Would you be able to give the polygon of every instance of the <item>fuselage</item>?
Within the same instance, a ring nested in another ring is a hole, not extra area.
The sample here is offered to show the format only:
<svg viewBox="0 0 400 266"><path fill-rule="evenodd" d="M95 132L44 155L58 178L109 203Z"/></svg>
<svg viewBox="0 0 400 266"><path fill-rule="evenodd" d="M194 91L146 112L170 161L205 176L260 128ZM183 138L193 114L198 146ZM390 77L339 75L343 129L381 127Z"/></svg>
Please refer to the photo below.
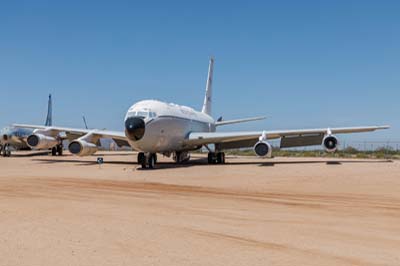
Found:
<svg viewBox="0 0 400 266"><path fill-rule="evenodd" d="M144 122L144 134L137 139L133 138L126 132L130 144L135 150L152 153L162 153L189 150L197 148L185 146L184 141L191 132L215 132L215 122L212 117L204 113L196 111L189 107L152 100L145 100L137 103L130 107L125 118L125 122L134 119L142 119Z"/></svg>

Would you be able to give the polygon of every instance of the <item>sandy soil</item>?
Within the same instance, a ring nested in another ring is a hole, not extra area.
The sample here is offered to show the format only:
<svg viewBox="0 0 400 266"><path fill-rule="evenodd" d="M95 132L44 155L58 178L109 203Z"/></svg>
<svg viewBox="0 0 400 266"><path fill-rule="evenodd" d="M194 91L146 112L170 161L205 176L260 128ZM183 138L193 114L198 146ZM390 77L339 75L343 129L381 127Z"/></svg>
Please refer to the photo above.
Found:
<svg viewBox="0 0 400 266"><path fill-rule="evenodd" d="M95 164L96 157L80 158L70 156L58 157L39 156L27 157L20 153L11 158L0 158L0 266L33 265L317 265L400 265L400 161L348 160L280 158L265 161L254 158L228 158L228 165L207 166L203 158L197 156L191 164L176 167L168 160L160 158L159 168L151 171L140 170L132 163L136 157L131 154L105 154L105 163L101 167Z"/></svg>

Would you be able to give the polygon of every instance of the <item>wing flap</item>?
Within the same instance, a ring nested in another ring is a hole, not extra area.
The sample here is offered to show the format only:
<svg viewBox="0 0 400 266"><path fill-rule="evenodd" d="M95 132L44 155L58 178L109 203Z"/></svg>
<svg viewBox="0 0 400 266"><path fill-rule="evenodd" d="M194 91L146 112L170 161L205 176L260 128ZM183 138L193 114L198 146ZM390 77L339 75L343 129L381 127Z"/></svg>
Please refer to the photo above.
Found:
<svg viewBox="0 0 400 266"><path fill-rule="evenodd" d="M258 141L258 139L252 139L248 140L245 140L228 142L217 144L216 143L217 149L224 150L237 149L249 147L254 147L255 145Z"/></svg>
<svg viewBox="0 0 400 266"><path fill-rule="evenodd" d="M196 146L208 144L225 143L238 141L258 139L258 137L262 134L259 132L212 132L206 133L191 133L189 136L188 140L184 141L186 145L192 145Z"/></svg>
<svg viewBox="0 0 400 266"><path fill-rule="evenodd" d="M313 135L293 136L284 136L281 138L280 147L283 148L297 147L308 146L321 145L323 140L324 136L323 134L315 134L317 135L311 134Z"/></svg>
<svg viewBox="0 0 400 266"><path fill-rule="evenodd" d="M114 142L116 143L118 147L130 147L129 142L126 142L128 141L113 138Z"/></svg>

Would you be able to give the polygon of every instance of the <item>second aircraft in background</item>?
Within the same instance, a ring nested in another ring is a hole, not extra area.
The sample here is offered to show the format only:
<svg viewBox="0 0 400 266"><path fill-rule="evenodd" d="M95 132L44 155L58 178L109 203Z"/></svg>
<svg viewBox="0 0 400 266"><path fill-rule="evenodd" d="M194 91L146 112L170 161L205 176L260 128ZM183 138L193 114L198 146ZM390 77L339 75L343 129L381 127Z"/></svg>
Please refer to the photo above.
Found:
<svg viewBox="0 0 400 266"><path fill-rule="evenodd" d="M11 126L3 128L0 132L0 152L3 157L7 157L11 156L11 150L30 150L31 146L28 144L29 138L35 130L35 128L24 128ZM44 147L37 146L36 149L50 149L53 156L57 155L62 155L63 149L62 144L62 140L59 136L55 136L54 140L50 143ZM52 97L50 93L48 101L48 109L45 123L45 127L52 126Z"/></svg>

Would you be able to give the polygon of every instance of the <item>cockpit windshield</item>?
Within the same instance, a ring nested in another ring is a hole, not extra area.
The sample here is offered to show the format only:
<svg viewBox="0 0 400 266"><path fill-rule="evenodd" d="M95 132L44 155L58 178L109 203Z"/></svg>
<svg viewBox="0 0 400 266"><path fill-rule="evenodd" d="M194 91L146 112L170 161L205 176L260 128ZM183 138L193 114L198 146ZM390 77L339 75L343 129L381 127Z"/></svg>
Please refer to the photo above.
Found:
<svg viewBox="0 0 400 266"><path fill-rule="evenodd" d="M149 118L153 118L157 116L158 115L154 112L146 111L130 111L128 115L132 117L132 116L139 117L144 119Z"/></svg>
<svg viewBox="0 0 400 266"><path fill-rule="evenodd" d="M135 113L137 114L135 116L143 118L147 118L149 116L149 112L144 112L140 111Z"/></svg>

